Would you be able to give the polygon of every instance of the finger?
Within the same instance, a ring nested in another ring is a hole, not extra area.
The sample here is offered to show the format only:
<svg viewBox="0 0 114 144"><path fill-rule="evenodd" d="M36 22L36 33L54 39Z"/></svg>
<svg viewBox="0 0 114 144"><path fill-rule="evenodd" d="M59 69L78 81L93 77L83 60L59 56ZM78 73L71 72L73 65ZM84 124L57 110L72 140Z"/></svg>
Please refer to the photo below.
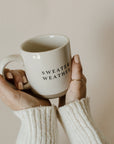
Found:
<svg viewBox="0 0 114 144"><path fill-rule="evenodd" d="M64 106L65 104L65 95L59 98L59 103L58 107Z"/></svg>
<svg viewBox="0 0 114 144"><path fill-rule="evenodd" d="M10 70L8 69L4 69L4 74L6 79L11 80L13 79L13 76Z"/></svg>
<svg viewBox="0 0 114 144"><path fill-rule="evenodd" d="M79 55L75 55L73 60L72 63L72 81L73 79L77 80L81 80L82 78L82 68Z"/></svg>
<svg viewBox="0 0 114 144"><path fill-rule="evenodd" d="M17 89L22 90L23 90L23 81L21 73L17 70L11 70L12 73L14 78L14 83Z"/></svg>
<svg viewBox="0 0 114 144"><path fill-rule="evenodd" d="M27 90L31 89L31 85L30 85L26 76L26 75L25 71L21 70L18 70L20 73L23 80L23 90Z"/></svg>
<svg viewBox="0 0 114 144"><path fill-rule="evenodd" d="M24 84L28 83L28 79L27 79L25 71L21 70L18 70L21 75L21 76L23 80L23 84Z"/></svg>

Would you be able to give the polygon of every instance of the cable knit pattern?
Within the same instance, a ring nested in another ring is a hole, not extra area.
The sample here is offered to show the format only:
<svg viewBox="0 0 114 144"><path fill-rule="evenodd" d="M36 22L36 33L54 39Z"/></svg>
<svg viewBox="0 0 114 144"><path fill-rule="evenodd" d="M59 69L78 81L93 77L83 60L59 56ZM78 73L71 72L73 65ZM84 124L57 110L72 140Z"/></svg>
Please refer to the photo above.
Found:
<svg viewBox="0 0 114 144"><path fill-rule="evenodd" d="M20 118L21 122L21 126L20 131L18 135L16 144L56 144L56 137L57 125L56 110L56 106L50 106L42 107L43 106L39 107L31 108L19 111L14 111L15 114Z"/></svg>
<svg viewBox="0 0 114 144"><path fill-rule="evenodd" d="M58 111L59 111L58 116L60 121L68 136L71 143L72 144L106 144L106 143L103 136L99 133L95 126L95 125L91 116L89 104L89 100L88 98L84 98L80 100L78 100L62 107L60 107Z"/></svg>

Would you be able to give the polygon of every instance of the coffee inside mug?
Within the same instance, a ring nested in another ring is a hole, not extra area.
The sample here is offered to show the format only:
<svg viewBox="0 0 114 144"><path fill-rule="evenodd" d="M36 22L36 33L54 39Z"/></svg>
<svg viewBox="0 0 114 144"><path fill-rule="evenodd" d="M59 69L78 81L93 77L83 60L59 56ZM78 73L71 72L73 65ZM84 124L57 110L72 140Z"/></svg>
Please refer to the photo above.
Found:
<svg viewBox="0 0 114 144"><path fill-rule="evenodd" d="M46 35L44 36L40 36L40 37L38 36L27 41L22 44L22 50L26 51L27 52L42 52L51 50L62 47L66 44L68 43L68 41L67 37L60 35L62 36L58 35Z"/></svg>

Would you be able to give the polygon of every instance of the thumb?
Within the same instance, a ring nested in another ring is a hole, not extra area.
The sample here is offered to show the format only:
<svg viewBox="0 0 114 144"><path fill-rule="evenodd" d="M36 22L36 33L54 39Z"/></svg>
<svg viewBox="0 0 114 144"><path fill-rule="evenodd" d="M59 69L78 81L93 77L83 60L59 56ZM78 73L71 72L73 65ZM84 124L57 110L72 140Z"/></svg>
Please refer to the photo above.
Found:
<svg viewBox="0 0 114 144"><path fill-rule="evenodd" d="M83 69L82 71L82 65L81 64L79 55L75 55L74 58L73 62L72 63L72 81L73 79L76 80L81 80L82 78L82 73Z"/></svg>

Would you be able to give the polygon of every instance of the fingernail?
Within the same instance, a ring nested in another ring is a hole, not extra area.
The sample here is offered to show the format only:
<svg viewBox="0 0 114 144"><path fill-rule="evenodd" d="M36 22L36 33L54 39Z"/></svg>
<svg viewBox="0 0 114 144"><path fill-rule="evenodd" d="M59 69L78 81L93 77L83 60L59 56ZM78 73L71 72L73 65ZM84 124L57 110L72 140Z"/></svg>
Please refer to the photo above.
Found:
<svg viewBox="0 0 114 144"><path fill-rule="evenodd" d="M27 79L24 75L23 78L23 83L27 83Z"/></svg>
<svg viewBox="0 0 114 144"><path fill-rule="evenodd" d="M75 55L74 58L75 63L80 63L80 60L79 55Z"/></svg>
<svg viewBox="0 0 114 144"><path fill-rule="evenodd" d="M7 74L7 78L12 79L13 79L13 76L11 72L8 72Z"/></svg>
<svg viewBox="0 0 114 144"><path fill-rule="evenodd" d="M24 83L20 82L18 84L18 89L23 90L23 84Z"/></svg>

